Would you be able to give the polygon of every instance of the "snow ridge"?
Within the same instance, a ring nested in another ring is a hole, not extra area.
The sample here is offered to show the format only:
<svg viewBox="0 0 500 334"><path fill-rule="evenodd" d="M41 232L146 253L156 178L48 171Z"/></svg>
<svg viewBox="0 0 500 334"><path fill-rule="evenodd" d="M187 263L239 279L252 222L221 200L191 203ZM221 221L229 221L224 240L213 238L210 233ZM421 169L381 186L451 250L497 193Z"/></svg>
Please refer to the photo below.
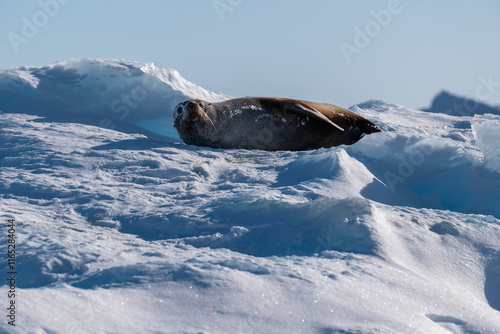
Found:
<svg viewBox="0 0 500 334"><path fill-rule="evenodd" d="M37 67L22 66L10 69L0 70L0 110L20 112L49 118L62 119L114 129L123 123L139 125L154 132L169 135L172 131L162 132L157 129L170 127L174 107L180 102L197 98L212 101L219 101L229 98L225 95L208 91L184 79L173 69L159 67L151 63L142 63L123 60L90 58L88 59L72 58L68 60L56 62L47 66ZM154 126L159 122L161 126Z"/></svg>

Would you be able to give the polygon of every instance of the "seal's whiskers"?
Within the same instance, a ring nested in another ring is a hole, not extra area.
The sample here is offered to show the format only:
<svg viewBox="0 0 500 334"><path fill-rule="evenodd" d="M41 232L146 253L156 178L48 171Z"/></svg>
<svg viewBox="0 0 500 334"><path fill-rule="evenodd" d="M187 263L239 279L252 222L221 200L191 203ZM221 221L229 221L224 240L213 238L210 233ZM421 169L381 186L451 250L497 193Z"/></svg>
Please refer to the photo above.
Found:
<svg viewBox="0 0 500 334"><path fill-rule="evenodd" d="M213 126L214 130L218 130L217 129L214 124L213 122L206 112L200 108L199 110L200 110L204 119L209 121L212 126Z"/></svg>

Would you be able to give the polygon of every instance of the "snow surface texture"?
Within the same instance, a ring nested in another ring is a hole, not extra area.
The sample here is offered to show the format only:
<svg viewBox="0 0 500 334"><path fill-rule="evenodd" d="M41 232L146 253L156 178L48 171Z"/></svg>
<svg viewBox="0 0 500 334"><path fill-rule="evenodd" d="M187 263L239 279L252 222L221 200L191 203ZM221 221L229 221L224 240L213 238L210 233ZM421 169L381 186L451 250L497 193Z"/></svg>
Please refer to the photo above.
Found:
<svg viewBox="0 0 500 334"><path fill-rule="evenodd" d="M185 98L224 99L228 96L211 93L182 79L177 72L147 64L97 59L87 60L73 59L41 68L19 68L0 71L0 219L16 218L18 287L16 332L49 333L414 333L498 333L500 329L500 186L499 115L455 116L411 110L387 101L369 101L350 108L380 126L385 131L364 138L354 145L303 152L274 152L212 149L184 145L177 137L153 136L155 121L171 115L175 103ZM114 99L131 92L148 74L158 85L144 86L148 95L122 120L110 111ZM7 306L6 261L0 269L0 305ZM3 319L0 324L0 332L15 332ZM110 119L116 129L99 123L101 116ZM0 245L7 245L6 228L2 229ZM98 115L94 124L88 124L92 115Z"/></svg>

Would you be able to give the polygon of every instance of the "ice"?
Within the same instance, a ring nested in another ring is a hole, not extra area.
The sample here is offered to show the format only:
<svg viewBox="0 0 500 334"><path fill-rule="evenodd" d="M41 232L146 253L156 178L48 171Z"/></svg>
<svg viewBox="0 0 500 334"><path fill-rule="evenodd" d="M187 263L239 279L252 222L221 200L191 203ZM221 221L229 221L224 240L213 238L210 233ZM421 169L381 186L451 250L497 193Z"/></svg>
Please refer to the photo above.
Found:
<svg viewBox="0 0 500 334"><path fill-rule="evenodd" d="M487 121L474 123L473 126L474 133L477 144L483 151L485 155L485 159L484 163L486 168L496 172L500 172L500 148L498 144L500 143L500 121L490 120Z"/></svg>
<svg viewBox="0 0 500 334"><path fill-rule="evenodd" d="M171 128L172 107L181 99L201 98L215 101L228 98L185 81L176 71L151 64L109 59L74 59L39 68L28 67L0 70L0 218L5 226L7 218L16 218L18 284L16 329L20 332L49 333L301 333L446 332L489 333L500 332L500 200L498 115L456 116L412 110L388 101L371 100L350 108L380 126L385 132L369 135L353 145L301 152L215 149L183 145ZM111 110L112 102L123 95L140 97L143 81L147 96L133 108L122 101L117 107L128 106L129 114L123 119ZM0 267L0 305L7 305L7 266ZM13 332L5 319L0 322L0 332ZM0 245L7 245L7 233L2 229Z"/></svg>

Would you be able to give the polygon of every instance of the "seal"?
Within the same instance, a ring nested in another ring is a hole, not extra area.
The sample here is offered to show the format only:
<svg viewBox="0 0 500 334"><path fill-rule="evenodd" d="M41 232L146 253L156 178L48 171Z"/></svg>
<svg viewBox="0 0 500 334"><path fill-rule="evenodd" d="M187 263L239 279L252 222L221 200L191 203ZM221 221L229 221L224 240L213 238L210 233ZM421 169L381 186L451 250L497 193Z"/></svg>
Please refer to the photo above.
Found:
<svg viewBox="0 0 500 334"><path fill-rule="evenodd" d="M330 104L275 97L250 97L239 98L213 103L202 100L190 100L179 103L174 112L174 126L185 143L189 145L205 146L215 148L226 148L257 149L270 151L285 150L296 151L323 148L342 145L350 145L361 139L364 135L382 131L379 127L361 116L349 110Z"/></svg>

